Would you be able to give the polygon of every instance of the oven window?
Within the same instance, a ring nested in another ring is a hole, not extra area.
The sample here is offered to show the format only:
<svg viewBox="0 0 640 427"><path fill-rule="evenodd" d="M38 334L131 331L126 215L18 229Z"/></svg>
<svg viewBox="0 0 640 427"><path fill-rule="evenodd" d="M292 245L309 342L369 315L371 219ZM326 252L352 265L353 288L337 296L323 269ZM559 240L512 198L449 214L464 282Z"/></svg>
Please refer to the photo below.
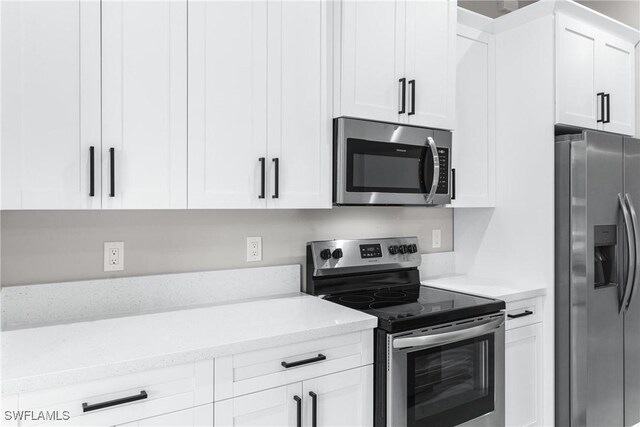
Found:
<svg viewBox="0 0 640 427"><path fill-rule="evenodd" d="M431 425L436 426L454 426L494 411L494 334L484 336L418 351L407 353L408 400L407 405L407 426L414 427Z"/></svg>
<svg viewBox="0 0 640 427"><path fill-rule="evenodd" d="M425 156L428 156L425 162L433 162L429 147L392 143L385 143L349 138L347 142L347 191L354 192L418 193L425 193L425 172L430 183L432 178L432 169L424 171Z"/></svg>

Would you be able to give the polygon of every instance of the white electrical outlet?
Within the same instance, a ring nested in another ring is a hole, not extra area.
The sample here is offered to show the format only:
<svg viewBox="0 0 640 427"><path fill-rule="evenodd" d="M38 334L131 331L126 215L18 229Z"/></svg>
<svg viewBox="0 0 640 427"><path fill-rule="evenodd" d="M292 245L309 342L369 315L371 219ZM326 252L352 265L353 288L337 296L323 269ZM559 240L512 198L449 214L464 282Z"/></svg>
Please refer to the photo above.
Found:
<svg viewBox="0 0 640 427"><path fill-rule="evenodd" d="M441 248L441 230L439 229L433 229L432 232L432 248Z"/></svg>
<svg viewBox="0 0 640 427"><path fill-rule="evenodd" d="M124 271L124 242L104 242L104 272L113 271Z"/></svg>
<svg viewBox="0 0 640 427"><path fill-rule="evenodd" d="M262 237L247 237L247 262L262 261Z"/></svg>

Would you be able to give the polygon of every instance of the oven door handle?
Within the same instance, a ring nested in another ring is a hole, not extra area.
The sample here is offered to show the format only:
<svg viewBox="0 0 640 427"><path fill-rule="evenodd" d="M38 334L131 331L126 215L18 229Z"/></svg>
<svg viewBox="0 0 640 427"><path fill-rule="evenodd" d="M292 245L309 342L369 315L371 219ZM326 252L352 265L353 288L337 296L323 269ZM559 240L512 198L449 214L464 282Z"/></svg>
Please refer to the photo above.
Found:
<svg viewBox="0 0 640 427"><path fill-rule="evenodd" d="M433 162L433 174L432 183L430 191L426 197L426 204L433 204L433 200L437 189L439 178L439 158L435 141L432 137L428 137L427 140L430 148L432 152Z"/></svg>
<svg viewBox="0 0 640 427"><path fill-rule="evenodd" d="M504 317L484 323L479 325L459 330L454 331L414 337L398 338L394 339L392 344L394 349L400 349L412 347L418 347L439 345L462 340L479 336L498 328L504 323Z"/></svg>

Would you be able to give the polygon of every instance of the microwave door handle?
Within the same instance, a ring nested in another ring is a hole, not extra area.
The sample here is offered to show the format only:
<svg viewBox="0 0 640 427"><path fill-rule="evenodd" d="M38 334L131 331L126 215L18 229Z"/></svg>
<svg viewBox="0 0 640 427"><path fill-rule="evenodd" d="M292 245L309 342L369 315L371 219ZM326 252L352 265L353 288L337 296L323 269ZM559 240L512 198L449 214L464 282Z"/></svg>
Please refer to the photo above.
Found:
<svg viewBox="0 0 640 427"><path fill-rule="evenodd" d="M619 314L625 309L627 300L628 300L635 275L635 262L632 261L636 259L636 250L634 238L634 232L630 214L628 210L624 196L620 193L618 193L618 197L623 216L623 220L627 239L627 246L629 253L629 263L627 267L626 277L623 295L620 303Z"/></svg>
<svg viewBox="0 0 640 427"><path fill-rule="evenodd" d="M638 268L640 265L640 252L638 249L639 233L640 233L638 224L637 215L633 202L629 193L626 193L625 198L627 205L629 209L634 233L633 245L634 245L635 258L634 273L632 283L628 296L624 305L625 311L627 311L631 303L633 297L635 293L635 289L637 285L638 279Z"/></svg>
<svg viewBox="0 0 640 427"><path fill-rule="evenodd" d="M407 337L397 338L393 340L392 345L394 349L400 349L412 347L419 347L439 345L462 340L479 336L498 328L504 323L504 317L474 326L459 330L415 337Z"/></svg>
<svg viewBox="0 0 640 427"><path fill-rule="evenodd" d="M433 204L433 200L436 192L439 178L439 158L435 141L432 137L428 137L427 140L432 153L433 161L433 176L431 186L429 193L426 197L426 204Z"/></svg>

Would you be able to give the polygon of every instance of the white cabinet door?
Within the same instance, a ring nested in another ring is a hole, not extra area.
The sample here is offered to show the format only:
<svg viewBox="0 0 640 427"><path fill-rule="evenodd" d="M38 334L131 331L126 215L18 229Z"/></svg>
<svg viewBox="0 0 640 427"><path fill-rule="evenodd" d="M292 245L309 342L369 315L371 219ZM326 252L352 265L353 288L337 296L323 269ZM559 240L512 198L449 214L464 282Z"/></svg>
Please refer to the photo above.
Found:
<svg viewBox="0 0 640 427"><path fill-rule="evenodd" d="M315 425L324 427L333 426L345 426L361 427L373 425L373 364L362 367L324 376L303 382L304 408L304 425L310 426ZM313 409L315 403L317 420L313 423Z"/></svg>
<svg viewBox="0 0 640 427"><path fill-rule="evenodd" d="M100 3L96 1L2 1L1 8L2 117L1 152L2 180L2 209L75 209L100 207L99 179L100 133ZM90 196L90 147L94 147L95 164L94 175L94 197Z"/></svg>
<svg viewBox="0 0 640 427"><path fill-rule="evenodd" d="M575 19L559 14L557 18L556 41L557 45L556 54L557 69L556 84L556 123L594 129L598 128L598 120L601 116L598 93L603 91L597 88L597 77L596 58L598 33L595 28Z"/></svg>
<svg viewBox="0 0 640 427"><path fill-rule="evenodd" d="M268 187L267 206L271 208L331 208L331 181L332 119L329 101L330 97L328 20L331 16L332 3L318 0L301 2L281 1L268 1L268 77Z"/></svg>
<svg viewBox="0 0 640 427"><path fill-rule="evenodd" d="M237 427L244 426L248 427L271 426L296 426L298 404L302 409L302 383L298 382L292 384L221 401L215 403L214 412L214 426L219 427L233 426ZM301 399L299 405L295 398Z"/></svg>
<svg viewBox="0 0 640 427"><path fill-rule="evenodd" d="M260 157L266 160L267 114L267 1L191 1L188 8L189 30L189 93L188 204L190 208L248 208L265 207L266 193L260 199L262 178Z"/></svg>
<svg viewBox="0 0 640 427"><path fill-rule="evenodd" d="M399 79L404 78L405 16L405 0L362 1L358 0L345 0L341 5L341 42L340 56L341 68L335 75L340 79L339 102L335 110L336 116L348 116L394 122L398 122L402 116L406 121L406 114L399 115L403 96Z"/></svg>
<svg viewBox="0 0 640 427"><path fill-rule="evenodd" d="M407 97L409 105L408 120L409 124L447 129L452 129L454 125L456 68L456 38L457 4L452 0L408 0L406 4L406 76L408 80Z"/></svg>
<svg viewBox="0 0 640 427"><path fill-rule="evenodd" d="M166 2L131 1L117 0L102 3L102 126L103 208L147 209L187 208L187 9L186 0Z"/></svg>
<svg viewBox="0 0 640 427"><path fill-rule="evenodd" d="M463 25L459 25L457 43L456 125L453 135L453 157L452 166L455 170L455 198L450 205L456 207L495 207L495 96L495 74L494 67L495 55L492 35Z"/></svg>
<svg viewBox="0 0 640 427"><path fill-rule="evenodd" d="M597 59L599 70L598 74L599 78L598 89L608 95L608 109L606 105L605 120L609 122L603 124L603 130L616 133L635 135L635 102L636 78L634 50L634 45L602 32L599 42L599 47Z"/></svg>
<svg viewBox="0 0 640 427"><path fill-rule="evenodd" d="M542 421L542 326L540 322L528 326L507 330L505 337L505 388L506 426L532 426L541 425Z"/></svg>
<svg viewBox="0 0 640 427"><path fill-rule="evenodd" d="M165 427L192 426L196 427L213 426L213 404L210 404L169 413L125 424L118 425L118 427Z"/></svg>

